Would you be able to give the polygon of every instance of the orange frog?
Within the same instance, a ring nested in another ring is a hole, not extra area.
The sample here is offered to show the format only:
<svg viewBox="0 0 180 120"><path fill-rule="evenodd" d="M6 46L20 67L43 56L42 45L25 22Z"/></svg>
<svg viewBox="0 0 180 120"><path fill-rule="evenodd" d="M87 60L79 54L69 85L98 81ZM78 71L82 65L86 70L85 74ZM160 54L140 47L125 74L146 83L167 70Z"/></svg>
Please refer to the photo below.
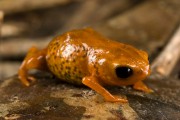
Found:
<svg viewBox="0 0 180 120"><path fill-rule="evenodd" d="M106 101L115 102L127 102L127 100L117 96L111 94L102 86L122 86L133 85L133 88L139 90L146 92L151 92L152 90L147 87L142 81L150 74L150 68L147 53L141 50L139 50L131 46L107 39L92 29L87 27L86 29L74 30L66 33L53 39L45 49L39 50L37 48L33 47L30 49L21 66L19 70L19 78L24 85L29 86L31 81L36 79L28 75L28 70L33 69L43 70L51 72L61 80L65 81L69 83L87 86L94 90L100 94L104 97Z"/></svg>

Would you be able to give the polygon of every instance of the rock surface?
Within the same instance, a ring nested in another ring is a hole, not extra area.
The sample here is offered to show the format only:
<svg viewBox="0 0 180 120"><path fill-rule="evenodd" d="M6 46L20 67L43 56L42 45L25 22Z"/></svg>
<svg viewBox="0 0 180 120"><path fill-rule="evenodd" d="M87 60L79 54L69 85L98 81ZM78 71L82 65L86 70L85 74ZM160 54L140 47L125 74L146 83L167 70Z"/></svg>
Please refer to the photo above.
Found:
<svg viewBox="0 0 180 120"><path fill-rule="evenodd" d="M33 120L37 119L56 120L80 120L97 119L118 120L116 119L125 120L133 120L140 119L153 120L151 119L178 120L180 117L180 90L179 92L180 85L180 81L170 78L162 80L158 80L150 79L146 81L146 84L156 92L149 94L138 91L133 90L130 86L122 88L116 87L109 89L113 94L127 98L129 102L125 104L121 103L115 103L105 102L102 96L93 91L88 88L75 86L69 84L63 83L56 79L46 76L47 77L42 76L35 76L39 79L29 87L26 87L22 85L16 76L6 80L0 84L0 92L1 96L0 103L0 119L10 119L27 120L31 119Z"/></svg>

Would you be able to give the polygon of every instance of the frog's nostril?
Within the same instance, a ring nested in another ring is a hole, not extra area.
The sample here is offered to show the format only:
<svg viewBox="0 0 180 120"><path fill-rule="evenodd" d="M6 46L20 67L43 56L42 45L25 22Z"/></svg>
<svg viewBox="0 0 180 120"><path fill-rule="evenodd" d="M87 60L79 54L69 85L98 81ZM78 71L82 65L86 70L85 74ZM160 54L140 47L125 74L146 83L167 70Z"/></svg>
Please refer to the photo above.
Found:
<svg viewBox="0 0 180 120"><path fill-rule="evenodd" d="M115 70L117 77L122 78L126 78L130 77L133 73L133 70L131 68L124 66L119 66L121 67L117 67Z"/></svg>

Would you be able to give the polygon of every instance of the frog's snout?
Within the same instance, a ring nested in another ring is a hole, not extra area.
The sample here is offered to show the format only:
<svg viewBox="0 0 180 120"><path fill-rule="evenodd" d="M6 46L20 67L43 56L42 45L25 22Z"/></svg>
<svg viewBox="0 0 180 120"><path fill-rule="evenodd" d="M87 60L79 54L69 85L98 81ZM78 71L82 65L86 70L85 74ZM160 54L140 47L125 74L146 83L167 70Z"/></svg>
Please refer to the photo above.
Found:
<svg viewBox="0 0 180 120"><path fill-rule="evenodd" d="M141 50L139 50L139 53L142 57L147 59L148 61L148 55L145 51Z"/></svg>
<svg viewBox="0 0 180 120"><path fill-rule="evenodd" d="M151 69L149 68L147 77L148 75L149 77L151 73Z"/></svg>
<svg viewBox="0 0 180 120"><path fill-rule="evenodd" d="M149 65L145 67L147 68L144 69L144 73L147 77L148 76L151 74L151 70Z"/></svg>

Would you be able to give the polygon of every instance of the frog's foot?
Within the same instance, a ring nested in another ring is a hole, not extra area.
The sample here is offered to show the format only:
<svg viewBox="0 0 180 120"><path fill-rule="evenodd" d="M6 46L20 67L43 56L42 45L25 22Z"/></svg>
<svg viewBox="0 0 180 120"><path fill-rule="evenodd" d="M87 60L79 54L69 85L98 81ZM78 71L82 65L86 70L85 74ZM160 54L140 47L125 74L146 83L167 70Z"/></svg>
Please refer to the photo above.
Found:
<svg viewBox="0 0 180 120"><path fill-rule="evenodd" d="M32 76L29 76L27 77L29 81L35 82L36 80L36 78Z"/></svg>
<svg viewBox="0 0 180 120"><path fill-rule="evenodd" d="M142 81L139 81L133 85L133 87L134 89L142 91L148 93L152 93L153 91L153 90L147 87Z"/></svg>
<svg viewBox="0 0 180 120"><path fill-rule="evenodd" d="M105 98L106 101L113 102L119 102L124 103L129 102L125 99L121 98L120 97L111 95L111 93L110 93L100 84L99 83L97 79L96 78L96 77L91 76L89 77L84 77L82 81L84 85L88 86L89 87L94 90Z"/></svg>
<svg viewBox="0 0 180 120"><path fill-rule="evenodd" d="M32 82L35 82L37 80L32 76L27 76L26 73L22 72L20 72L18 77L25 86L30 86L31 81Z"/></svg>
<svg viewBox="0 0 180 120"><path fill-rule="evenodd" d="M127 103L129 101L126 99L124 99L118 96L112 95L114 96L110 95L112 96L107 96L106 95L105 100L111 102L116 102Z"/></svg>
<svg viewBox="0 0 180 120"><path fill-rule="evenodd" d="M19 75L18 77L25 86L29 86L30 84L30 82L25 78L27 77L23 77Z"/></svg>
<svg viewBox="0 0 180 120"><path fill-rule="evenodd" d="M28 76L28 71L31 69L36 69L46 71L48 71L48 69L46 61L46 49L40 50L36 49L38 48L33 47L31 48L30 49L27 55L22 63L22 64L19 69L18 76L19 74L19 78L24 85L29 86L30 84L30 82L34 82L35 80L35 78L29 75Z"/></svg>

